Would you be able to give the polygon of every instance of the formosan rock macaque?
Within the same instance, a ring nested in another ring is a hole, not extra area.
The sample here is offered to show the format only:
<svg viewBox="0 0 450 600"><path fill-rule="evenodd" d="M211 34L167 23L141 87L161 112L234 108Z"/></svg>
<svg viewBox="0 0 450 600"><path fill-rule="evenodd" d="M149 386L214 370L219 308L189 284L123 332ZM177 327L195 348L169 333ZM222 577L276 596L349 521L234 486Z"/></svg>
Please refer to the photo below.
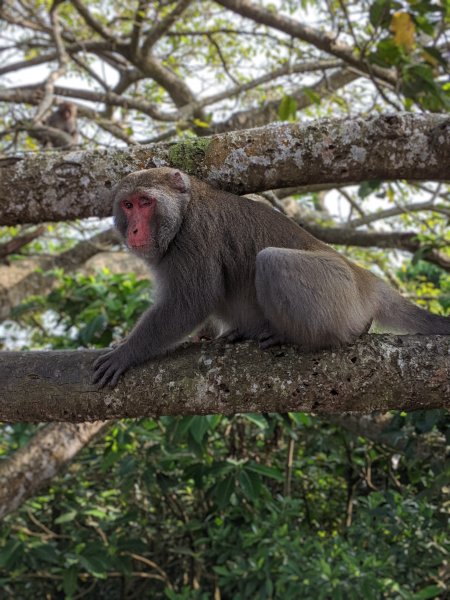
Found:
<svg viewBox="0 0 450 600"><path fill-rule="evenodd" d="M264 349L273 344L294 343L303 351L313 351L349 343L368 330L373 322L401 333L450 334L450 318L429 313L404 299L389 285L318 240L282 214L262 204L218 190L199 180L175 169L163 167L133 173L124 178L115 190L114 207L115 224L129 249L148 263L154 275L157 291L155 304L143 315L125 342L96 359L94 383L114 386L124 371L173 347L208 319L214 318L229 341L256 339Z"/></svg>
<svg viewBox="0 0 450 600"><path fill-rule="evenodd" d="M52 136L51 133L48 133L46 146L57 147L69 146L78 144L79 138L77 126L77 106L70 102L64 102L57 106L57 107L46 120L44 124L49 127L56 129L68 134L67 141L56 136Z"/></svg>

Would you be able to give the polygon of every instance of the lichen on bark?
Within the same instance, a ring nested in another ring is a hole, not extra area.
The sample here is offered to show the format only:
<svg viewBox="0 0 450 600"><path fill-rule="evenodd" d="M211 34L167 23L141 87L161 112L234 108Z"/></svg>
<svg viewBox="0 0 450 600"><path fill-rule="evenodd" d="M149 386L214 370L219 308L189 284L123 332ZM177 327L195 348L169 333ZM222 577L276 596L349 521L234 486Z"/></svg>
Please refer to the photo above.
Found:
<svg viewBox="0 0 450 600"><path fill-rule="evenodd" d="M169 159L171 166L178 168L186 172L191 174L195 173L198 168L198 165L204 163L208 148L211 142L211 138L193 138L191 139L186 139L170 146L168 152Z"/></svg>

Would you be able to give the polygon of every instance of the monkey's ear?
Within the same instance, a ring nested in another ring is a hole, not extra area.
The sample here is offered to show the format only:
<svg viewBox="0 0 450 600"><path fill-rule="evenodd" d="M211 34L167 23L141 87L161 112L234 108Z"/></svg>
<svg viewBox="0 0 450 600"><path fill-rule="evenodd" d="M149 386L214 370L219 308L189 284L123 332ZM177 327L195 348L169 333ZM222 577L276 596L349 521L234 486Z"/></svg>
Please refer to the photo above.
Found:
<svg viewBox="0 0 450 600"><path fill-rule="evenodd" d="M190 186L189 183L189 177L183 173L179 171L174 171L170 176L171 185L178 191L184 193L188 191Z"/></svg>

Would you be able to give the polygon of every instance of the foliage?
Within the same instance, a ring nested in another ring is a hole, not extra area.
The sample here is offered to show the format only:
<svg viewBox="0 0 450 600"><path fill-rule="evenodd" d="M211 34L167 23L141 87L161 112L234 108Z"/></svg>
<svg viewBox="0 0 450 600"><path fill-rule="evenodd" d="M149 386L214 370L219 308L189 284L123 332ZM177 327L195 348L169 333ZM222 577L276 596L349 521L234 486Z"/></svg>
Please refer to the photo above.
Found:
<svg viewBox="0 0 450 600"><path fill-rule="evenodd" d="M410 107L412 99L428 110L448 110L450 106L450 90L445 79L436 77L438 65L446 68L447 62L439 47L430 43L431 39L442 26L443 20L449 17L449 7L447 2L439 3L429 0L409 2L406 11L404 3L394 0L375 0L370 7L370 22L374 29L374 35L379 37L370 55L370 61L386 68L395 67L401 75L402 83L402 91L405 96L405 106Z"/></svg>
<svg viewBox="0 0 450 600"><path fill-rule="evenodd" d="M402 269L398 272L399 279L417 294L418 302L437 313L446 314L450 313L450 275L444 272L437 267L419 259L420 260L414 260L408 265L405 264Z"/></svg>
<svg viewBox="0 0 450 600"><path fill-rule="evenodd" d="M115 424L105 440L86 450L67 474L55 480L48 492L34 499L3 524L0 561L2 589L14 591L14 597L28 597L31 580L34 596L63 590L67 597L84 590L89 598L119 598L123 594L150 594L152 598L201 598L198 588L210 598L217 587L223 598L355 598L436 598L441 596L448 546L439 488L429 492L430 476L424 463L420 480L411 479L409 472L417 469L416 461L403 458L393 472L393 457L386 451L342 434L339 430L302 415L291 415L289 426L280 415L171 419ZM297 437L290 496L284 494L287 445L292 436ZM353 510L353 522L347 526L349 493ZM47 575L36 580L34 574Z"/></svg>
<svg viewBox="0 0 450 600"><path fill-rule="evenodd" d="M221 599L274 598L377 598L419 599L442 597L445 581L445 566L450 548L445 531L445 465L437 453L418 458L415 440L424 436L439 439L449 431L443 411L429 411L412 415L397 415L384 435L382 447L305 414L247 414L230 418L218 416L148 419L113 424L105 438L86 448L66 473L54 479L50 488L5 519L0 530L0 584L7 596L25 598L61 595L67 598L130 598L138 596L176 600L204 600L220 593ZM104 272L92 277L60 274L59 283L46 300L34 298L33 312L25 312L21 318L39 320L39 312L59 306L60 335L39 333L39 344L52 343L77 346L99 307L92 309L98 296L108 326L90 337L90 343L97 346L105 331L114 331L126 310L126 328L144 308L143 289L149 284ZM26 442L33 427L9 426L1 432L0 445L4 454ZM387 448L404 442L402 456ZM67 331L78 332L65 338ZM292 450L292 464L287 460Z"/></svg>
<svg viewBox="0 0 450 600"><path fill-rule="evenodd" d="M111 274L105 269L93 275L66 275L62 270L53 272L57 277L56 287L44 298L39 296L32 296L13 310L13 316L22 324L31 328L31 343L35 349L49 345L55 349L79 347L102 347L107 346L130 328L149 303L148 293L150 285L148 280L138 280L134 274Z"/></svg>

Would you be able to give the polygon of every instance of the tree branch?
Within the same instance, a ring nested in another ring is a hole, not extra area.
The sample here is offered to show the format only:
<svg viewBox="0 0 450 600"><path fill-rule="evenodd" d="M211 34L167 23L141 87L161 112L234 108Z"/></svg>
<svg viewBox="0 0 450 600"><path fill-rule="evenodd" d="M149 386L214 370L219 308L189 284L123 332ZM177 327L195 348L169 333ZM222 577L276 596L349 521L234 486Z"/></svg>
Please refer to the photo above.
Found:
<svg viewBox="0 0 450 600"><path fill-rule="evenodd" d="M308 73L330 69L335 69L342 66L342 61L332 59L327 60L316 60L300 62L293 64L288 63L251 80L244 83L241 83L217 93L204 97L197 102L197 105L204 107L238 95L266 83L272 82L276 79L288 75L303 73Z"/></svg>
<svg viewBox="0 0 450 600"><path fill-rule="evenodd" d="M111 91L105 92L59 86L54 85L54 93L59 96L72 98L83 99L92 102L104 103L109 106L119 106L130 109L134 109L146 114L152 118L159 121L174 122L179 116L177 112L161 112L155 104L141 100L117 94ZM9 94L13 95L15 91L24 92L29 91L35 93L43 88L40 84L35 84L28 86L22 86L8 89Z"/></svg>
<svg viewBox="0 0 450 600"><path fill-rule="evenodd" d="M391 208L368 214L352 220L348 223L349 227L356 228L361 226L370 224L377 221L405 214L417 212L428 211L438 213L450 217L450 208L440 205L434 203L434 201L427 201L423 202L418 202L405 205L398 205Z"/></svg>
<svg viewBox="0 0 450 600"><path fill-rule="evenodd" d="M149 54L152 48L158 40L162 38L164 35L192 2L192 0L179 0L174 8L162 19L156 22L155 24L146 35L142 47L142 53L145 57Z"/></svg>
<svg viewBox="0 0 450 600"><path fill-rule="evenodd" d="M144 75L151 78L164 88L172 99L176 106L179 108L187 104L195 103L196 98L189 87L184 80L163 64L160 59L152 55L144 56L139 55L133 62L141 71Z"/></svg>
<svg viewBox="0 0 450 600"><path fill-rule="evenodd" d="M71 3L90 28L101 36L106 41L114 43L116 40L114 36L104 28L102 24L94 17L87 8L80 0L71 0Z"/></svg>
<svg viewBox="0 0 450 600"><path fill-rule="evenodd" d="M323 32L303 24L277 12L271 12L258 5L247 0L218 0L218 4L253 21L281 31L293 37L304 41L327 53L335 56L343 60L349 65L369 75L374 76L392 85L396 86L397 80L395 71L368 64L354 53L352 47L337 40L337 35L330 32Z"/></svg>
<svg viewBox="0 0 450 600"><path fill-rule="evenodd" d="M426 245L421 243L416 233L412 232L378 232L357 231L351 228L327 227L307 222L298 223L319 239L329 244L335 244L347 246L387 248L403 250L413 253L420 251L422 252L422 258L437 265L445 270L450 272L450 256L447 255L435 248L427 248Z"/></svg>
<svg viewBox="0 0 450 600"><path fill-rule="evenodd" d="M360 74L349 69L339 69L329 74L327 74L317 82L305 87L295 90L290 94L296 103L296 110L299 111L313 104L314 102L313 98L318 96L321 98L328 96L339 89L360 78ZM263 106L235 112L227 119L221 122L213 123L211 129L216 133L224 132L232 130L244 129L262 126L279 120L279 109L282 99L277 99L266 102ZM203 107L203 99L198 103Z"/></svg>
<svg viewBox="0 0 450 600"><path fill-rule="evenodd" d="M52 423L39 430L29 443L15 452L10 458L0 461L0 519L17 509L25 500L33 495L39 488L47 483L93 439L109 426L109 422L95 421L97 422L76 424L70 423Z"/></svg>
<svg viewBox="0 0 450 600"><path fill-rule="evenodd" d="M46 228L42 226L37 228L32 231L17 236L5 243L0 243L0 260L4 259L11 254L19 252L21 248L28 244L35 239L42 235ZM1 315L1 308L0 313Z"/></svg>
<svg viewBox="0 0 450 600"><path fill-rule="evenodd" d="M59 421L74 422L104 420L127 417L205 414L233 414L243 412L275 412L298 411L323 413L387 411L391 409L412 410L450 406L450 336L403 336L368 335L343 349L302 355L294 347L284 347L262 352L253 342L234 346L220 341L187 345L165 357L129 371L114 390L100 390L91 384L93 362L100 351L0 352L0 420L11 422L36 421Z"/></svg>
<svg viewBox="0 0 450 600"><path fill-rule="evenodd" d="M180 142L98 150L41 153L0 159L0 225L65 220L94 216L103 217L112 214L111 188L129 172L157 165L171 165L207 181L213 186L240 194L319 183L343 184L373 179L447 180L449 176L450 152L450 121L447 116L402 113L363 118L320 120L304 124L278 124L251 130L219 134L209 138L187 139ZM14 189L14 202L9 202Z"/></svg>

